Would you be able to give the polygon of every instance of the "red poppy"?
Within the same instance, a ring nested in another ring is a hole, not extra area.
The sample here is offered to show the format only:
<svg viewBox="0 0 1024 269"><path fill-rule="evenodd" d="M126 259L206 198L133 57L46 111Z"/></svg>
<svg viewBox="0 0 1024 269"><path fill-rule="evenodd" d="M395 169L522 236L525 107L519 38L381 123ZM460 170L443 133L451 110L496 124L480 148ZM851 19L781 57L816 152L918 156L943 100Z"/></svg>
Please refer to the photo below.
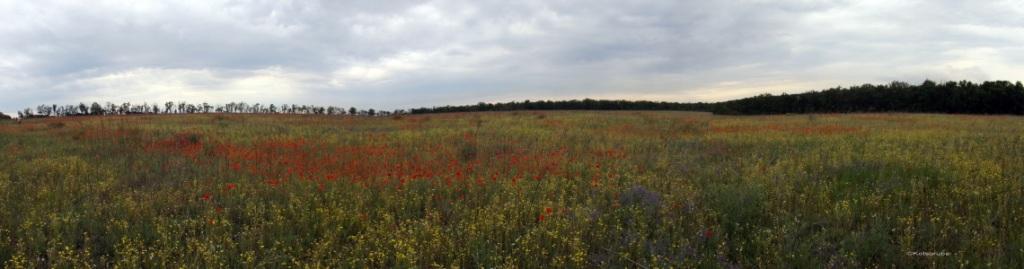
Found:
<svg viewBox="0 0 1024 269"><path fill-rule="evenodd" d="M703 233L703 236L707 239L711 239L714 235L713 230L711 228L707 228Z"/></svg>
<svg viewBox="0 0 1024 269"><path fill-rule="evenodd" d="M271 186L274 187L278 186L280 184L280 180L276 179L269 179L265 181L267 182L266 183Z"/></svg>
<svg viewBox="0 0 1024 269"><path fill-rule="evenodd" d="M237 188L237 185L234 183L227 183L225 187L225 190L229 191Z"/></svg>
<svg viewBox="0 0 1024 269"><path fill-rule="evenodd" d="M202 195L201 199L205 201L207 201L211 200L212 196L211 194L207 193L206 193Z"/></svg>

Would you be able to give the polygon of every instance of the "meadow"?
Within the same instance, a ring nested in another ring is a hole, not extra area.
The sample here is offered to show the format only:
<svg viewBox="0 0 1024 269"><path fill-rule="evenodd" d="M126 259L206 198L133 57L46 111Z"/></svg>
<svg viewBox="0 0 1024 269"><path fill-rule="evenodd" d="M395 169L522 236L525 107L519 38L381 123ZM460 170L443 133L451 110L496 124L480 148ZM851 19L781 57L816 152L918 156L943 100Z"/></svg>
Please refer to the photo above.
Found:
<svg viewBox="0 0 1024 269"><path fill-rule="evenodd" d="M6 268L56 267L61 268L223 268L310 267L318 268L441 267L536 268L560 267L701 268L1024 267L1024 117L920 114L830 114L759 116L718 116L704 113L664 112L521 111L410 115L387 117L222 114L72 117L0 122L0 263Z"/></svg>

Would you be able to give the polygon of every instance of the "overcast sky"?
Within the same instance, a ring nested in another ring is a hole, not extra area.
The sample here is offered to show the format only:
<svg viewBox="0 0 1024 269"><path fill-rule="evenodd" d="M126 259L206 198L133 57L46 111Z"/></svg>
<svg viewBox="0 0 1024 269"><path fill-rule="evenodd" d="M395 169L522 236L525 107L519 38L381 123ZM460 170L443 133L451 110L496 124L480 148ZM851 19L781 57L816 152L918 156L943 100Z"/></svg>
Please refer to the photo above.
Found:
<svg viewBox="0 0 1024 269"><path fill-rule="evenodd" d="M686 102L723 100L763 93L799 92L830 87L901 80L916 83L925 80L1024 80L1024 1L608 1L506 0L400 1L219 1L91 1L0 0L0 112L46 103L111 102L161 102L169 101L327 104L388 109L498 101L585 98L662 100Z"/></svg>

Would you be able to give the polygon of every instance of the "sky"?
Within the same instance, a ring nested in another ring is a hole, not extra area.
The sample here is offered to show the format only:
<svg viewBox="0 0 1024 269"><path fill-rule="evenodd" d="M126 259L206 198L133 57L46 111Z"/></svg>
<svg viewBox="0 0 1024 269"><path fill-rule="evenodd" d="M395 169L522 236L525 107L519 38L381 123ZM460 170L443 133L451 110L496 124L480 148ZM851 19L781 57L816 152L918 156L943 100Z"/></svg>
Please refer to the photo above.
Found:
<svg viewBox="0 0 1024 269"><path fill-rule="evenodd" d="M0 110L7 113L41 104L103 103L230 102L332 105L390 109L544 99L618 99L686 102L719 101L767 93L788 93L898 80L916 83L925 80L1024 80L1024 1L900 1L882 0L843 1L779 0L767 1L477 0L421 1L289 1L285 0L109 1L0 0Z"/></svg>

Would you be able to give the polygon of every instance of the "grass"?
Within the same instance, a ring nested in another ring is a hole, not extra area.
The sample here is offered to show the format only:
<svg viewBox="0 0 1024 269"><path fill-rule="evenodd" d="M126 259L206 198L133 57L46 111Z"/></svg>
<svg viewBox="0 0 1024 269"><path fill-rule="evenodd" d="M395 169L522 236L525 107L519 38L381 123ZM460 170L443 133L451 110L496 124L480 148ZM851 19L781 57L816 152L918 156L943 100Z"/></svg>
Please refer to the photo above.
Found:
<svg viewBox="0 0 1024 269"><path fill-rule="evenodd" d="M0 262L6 267L476 267L811 267L1024 267L1024 117L909 114L790 115L784 116L730 117L676 112L611 112L557 111L418 115L389 118L251 115L121 116L29 120L21 124L0 122Z"/></svg>

